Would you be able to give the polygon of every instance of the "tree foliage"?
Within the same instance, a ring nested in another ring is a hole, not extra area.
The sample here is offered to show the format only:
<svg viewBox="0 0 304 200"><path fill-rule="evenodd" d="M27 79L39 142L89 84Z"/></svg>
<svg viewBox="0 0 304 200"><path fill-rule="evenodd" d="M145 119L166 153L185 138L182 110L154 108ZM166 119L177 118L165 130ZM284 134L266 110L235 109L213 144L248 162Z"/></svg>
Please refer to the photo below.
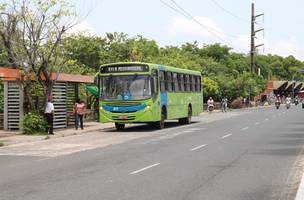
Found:
<svg viewBox="0 0 304 200"><path fill-rule="evenodd" d="M39 81L44 88L45 97L50 95L54 80L50 78L52 73L57 71L65 63L65 58L63 54L64 50L61 44L63 36L69 28L76 24L67 18L73 16L68 1L62 0L47 0L43 1L39 0L21 0L19 1L8 1L0 6L0 35L7 52L8 58L8 62L18 67L22 70L24 78L22 82L25 92L26 101L29 106L29 110L35 109L31 95L31 83L33 75L36 81Z"/></svg>

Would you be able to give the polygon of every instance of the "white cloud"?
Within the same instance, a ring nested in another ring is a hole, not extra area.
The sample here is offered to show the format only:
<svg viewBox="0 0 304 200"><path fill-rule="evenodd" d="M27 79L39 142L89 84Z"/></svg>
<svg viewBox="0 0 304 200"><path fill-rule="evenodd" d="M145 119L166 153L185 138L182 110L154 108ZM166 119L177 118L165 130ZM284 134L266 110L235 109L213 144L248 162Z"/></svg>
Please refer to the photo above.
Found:
<svg viewBox="0 0 304 200"><path fill-rule="evenodd" d="M71 28L68 32L71 33L83 33L92 35L96 35L97 34L93 27L86 21L82 21L82 22L78 24Z"/></svg>
<svg viewBox="0 0 304 200"><path fill-rule="evenodd" d="M302 43L295 38L296 37L291 36L290 37L276 41L275 42L266 40L265 43L265 48L267 52L267 53L276 54L283 56L287 56L292 55L298 59L304 60L304 47L300 44Z"/></svg>
<svg viewBox="0 0 304 200"><path fill-rule="evenodd" d="M250 43L250 35L248 34L240 34L242 35L238 35L236 39L232 42L232 45L234 49L233 50L240 53L245 53L245 54L249 53Z"/></svg>
<svg viewBox="0 0 304 200"><path fill-rule="evenodd" d="M219 37L225 37L225 33L223 29L212 20L210 18L203 16L197 16L199 17L194 17L195 20L199 22L202 26L190 19L179 17L174 18L169 28L170 32L177 33L179 33L191 36L198 36ZM203 26L207 27L207 29L202 27Z"/></svg>

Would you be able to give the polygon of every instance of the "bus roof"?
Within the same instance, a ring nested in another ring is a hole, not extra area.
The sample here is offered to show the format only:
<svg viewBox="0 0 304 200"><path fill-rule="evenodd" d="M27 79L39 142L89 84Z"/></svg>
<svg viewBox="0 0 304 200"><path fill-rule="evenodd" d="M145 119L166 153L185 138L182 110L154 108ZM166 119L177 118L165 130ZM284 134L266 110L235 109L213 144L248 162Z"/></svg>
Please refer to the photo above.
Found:
<svg viewBox="0 0 304 200"><path fill-rule="evenodd" d="M201 72L192 70L179 68L175 67L169 66L158 64L149 63L137 62L116 62L118 63L113 63L105 64L100 66L100 70L103 67L115 66L120 65L142 65L147 66L158 69L166 71L178 72L181 73L197 75L201 75Z"/></svg>

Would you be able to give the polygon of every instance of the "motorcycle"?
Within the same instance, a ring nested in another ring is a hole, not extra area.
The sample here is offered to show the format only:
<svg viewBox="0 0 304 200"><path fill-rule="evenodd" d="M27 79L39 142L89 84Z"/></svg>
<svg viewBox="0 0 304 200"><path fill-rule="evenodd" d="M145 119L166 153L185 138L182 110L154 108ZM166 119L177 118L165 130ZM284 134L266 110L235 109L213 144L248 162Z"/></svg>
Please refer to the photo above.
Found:
<svg viewBox="0 0 304 200"><path fill-rule="evenodd" d="M289 109L291 105L291 103L292 102L288 101L286 103L286 109Z"/></svg>
<svg viewBox="0 0 304 200"><path fill-rule="evenodd" d="M278 101L276 102L275 103L276 109L279 109L280 105L280 102Z"/></svg>
<svg viewBox="0 0 304 200"><path fill-rule="evenodd" d="M211 105L209 106L208 107L208 112L211 113L213 111L214 107L215 106Z"/></svg>
<svg viewBox="0 0 304 200"><path fill-rule="evenodd" d="M299 102L298 99L295 99L295 105L297 106Z"/></svg>

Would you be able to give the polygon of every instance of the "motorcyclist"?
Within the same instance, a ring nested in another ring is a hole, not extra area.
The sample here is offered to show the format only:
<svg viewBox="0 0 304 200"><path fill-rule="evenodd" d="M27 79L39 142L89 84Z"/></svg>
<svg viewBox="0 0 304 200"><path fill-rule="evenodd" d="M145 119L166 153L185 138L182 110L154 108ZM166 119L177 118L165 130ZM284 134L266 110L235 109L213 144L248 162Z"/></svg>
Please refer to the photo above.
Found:
<svg viewBox="0 0 304 200"><path fill-rule="evenodd" d="M292 101L292 100L289 94L285 101L286 103L287 110L290 106Z"/></svg>
<svg viewBox="0 0 304 200"><path fill-rule="evenodd" d="M214 107L214 101L212 97L209 97L208 102L207 100L207 104L208 108L207 108L210 113L213 109Z"/></svg>
<svg viewBox="0 0 304 200"><path fill-rule="evenodd" d="M279 94L276 96L276 102L281 103L281 98Z"/></svg>
<svg viewBox="0 0 304 200"><path fill-rule="evenodd" d="M295 105L298 105L299 101L299 99L297 95L294 100Z"/></svg>
<svg viewBox="0 0 304 200"><path fill-rule="evenodd" d="M276 99L275 104L277 109L278 109L281 103L281 98L279 94L276 96Z"/></svg>

